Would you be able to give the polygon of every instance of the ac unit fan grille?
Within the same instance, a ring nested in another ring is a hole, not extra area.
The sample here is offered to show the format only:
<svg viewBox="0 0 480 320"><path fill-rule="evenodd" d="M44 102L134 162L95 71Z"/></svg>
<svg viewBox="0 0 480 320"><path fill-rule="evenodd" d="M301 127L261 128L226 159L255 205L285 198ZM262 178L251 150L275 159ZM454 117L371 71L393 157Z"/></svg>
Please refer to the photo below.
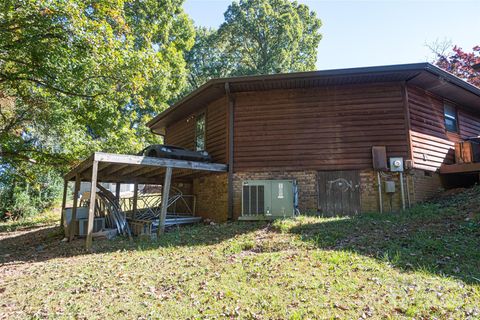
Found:
<svg viewBox="0 0 480 320"><path fill-rule="evenodd" d="M264 192L265 190L263 185L250 185L248 186L243 186L243 215L252 215L265 214L265 205Z"/></svg>

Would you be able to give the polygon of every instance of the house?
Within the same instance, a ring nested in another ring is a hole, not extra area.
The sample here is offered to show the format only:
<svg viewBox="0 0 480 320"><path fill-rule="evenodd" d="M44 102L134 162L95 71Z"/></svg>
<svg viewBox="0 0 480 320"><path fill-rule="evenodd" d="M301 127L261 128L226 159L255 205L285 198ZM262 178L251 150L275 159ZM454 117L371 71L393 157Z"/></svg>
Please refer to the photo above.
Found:
<svg viewBox="0 0 480 320"><path fill-rule="evenodd" d="M164 136L165 143L197 150L208 150L215 163L228 164L228 172L210 173L194 176L185 184L197 198L197 214L218 221L241 218L260 218L275 208L268 208L265 197L273 197L273 193L265 193L266 188L277 188L278 198L288 191L288 198L293 198L300 212L319 212L323 214L351 214L376 211L397 211L410 204L428 199L450 183L478 180L479 163L468 169L455 167L455 143L467 138L480 135L480 89L428 63L411 64L218 79L211 80L147 123L153 133ZM385 170L385 162L393 158L404 170L399 174L392 168ZM442 174L441 168L451 164L454 168L446 175ZM290 191L290 185L294 186L293 197Z"/></svg>

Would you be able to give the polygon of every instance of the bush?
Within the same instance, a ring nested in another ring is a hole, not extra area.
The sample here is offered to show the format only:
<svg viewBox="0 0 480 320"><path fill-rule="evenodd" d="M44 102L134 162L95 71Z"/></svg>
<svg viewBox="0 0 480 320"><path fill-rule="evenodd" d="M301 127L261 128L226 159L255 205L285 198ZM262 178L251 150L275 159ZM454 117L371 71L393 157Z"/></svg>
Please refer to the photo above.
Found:
<svg viewBox="0 0 480 320"><path fill-rule="evenodd" d="M13 170L8 167L3 167L0 179L0 220L15 219L32 216L42 211L46 208L54 204L60 197L62 185L62 180L59 174L55 171L39 172L30 179L26 179L20 176Z"/></svg>

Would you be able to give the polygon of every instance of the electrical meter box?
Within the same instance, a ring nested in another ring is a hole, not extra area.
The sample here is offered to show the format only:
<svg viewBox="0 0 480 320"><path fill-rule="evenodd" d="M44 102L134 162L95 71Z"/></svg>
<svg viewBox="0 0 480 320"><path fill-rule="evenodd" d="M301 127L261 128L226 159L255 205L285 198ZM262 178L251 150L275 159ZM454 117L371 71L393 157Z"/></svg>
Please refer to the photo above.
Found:
<svg viewBox="0 0 480 320"><path fill-rule="evenodd" d="M390 171L393 172L403 172L404 170L404 165L403 158L399 157L391 157L390 160Z"/></svg>
<svg viewBox="0 0 480 320"><path fill-rule="evenodd" d="M242 189L242 217L256 217L272 218L281 217L290 217L294 215L294 182L291 180L247 180L243 182Z"/></svg>

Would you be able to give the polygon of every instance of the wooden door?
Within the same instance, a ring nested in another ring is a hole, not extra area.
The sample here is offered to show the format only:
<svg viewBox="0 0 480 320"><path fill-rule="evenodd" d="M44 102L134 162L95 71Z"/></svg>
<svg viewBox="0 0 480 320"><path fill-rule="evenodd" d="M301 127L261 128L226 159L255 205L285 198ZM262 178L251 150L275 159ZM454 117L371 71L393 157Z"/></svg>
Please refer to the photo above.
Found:
<svg viewBox="0 0 480 320"><path fill-rule="evenodd" d="M360 213L360 175L358 170L353 171L326 171L318 172L317 190L318 206L320 214L327 216L333 216L352 215Z"/></svg>

